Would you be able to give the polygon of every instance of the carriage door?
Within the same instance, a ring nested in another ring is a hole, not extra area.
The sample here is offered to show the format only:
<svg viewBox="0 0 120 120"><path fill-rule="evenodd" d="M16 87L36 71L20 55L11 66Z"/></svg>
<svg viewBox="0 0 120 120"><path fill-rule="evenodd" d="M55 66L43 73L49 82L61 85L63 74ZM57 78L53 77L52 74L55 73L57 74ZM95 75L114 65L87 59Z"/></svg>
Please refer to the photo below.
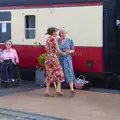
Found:
<svg viewBox="0 0 120 120"><path fill-rule="evenodd" d="M116 53L114 58L117 60L113 63L117 64L113 66L115 66L115 71L116 69L117 73L120 73L120 1L118 0L116 0L116 10L115 13L116 17L115 21L116 19L116 25L115 23L116 27L115 25L116 29L115 33L116 31L115 36L116 34L115 39L115 43L116 47L115 45L116 49Z"/></svg>
<svg viewBox="0 0 120 120"><path fill-rule="evenodd" d="M25 45L37 45L37 39L38 41L37 36L37 21L38 23L37 16L37 9L25 9L23 13L24 27L24 40L23 41Z"/></svg>

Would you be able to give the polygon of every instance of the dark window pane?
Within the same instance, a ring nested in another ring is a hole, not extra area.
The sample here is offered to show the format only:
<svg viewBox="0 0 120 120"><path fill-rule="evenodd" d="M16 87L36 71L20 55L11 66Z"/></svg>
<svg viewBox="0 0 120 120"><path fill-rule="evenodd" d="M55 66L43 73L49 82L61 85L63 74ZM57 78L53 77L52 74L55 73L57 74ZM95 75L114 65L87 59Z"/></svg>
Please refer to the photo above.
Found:
<svg viewBox="0 0 120 120"><path fill-rule="evenodd" d="M0 21L11 21L11 12L0 12Z"/></svg>
<svg viewBox="0 0 120 120"><path fill-rule="evenodd" d="M35 39L35 30L27 30L26 29L25 34L26 39Z"/></svg>
<svg viewBox="0 0 120 120"><path fill-rule="evenodd" d="M25 16L25 19L26 23L25 21L26 25L26 28L35 28L35 17L36 16L32 15L27 16L29 15Z"/></svg>
<svg viewBox="0 0 120 120"><path fill-rule="evenodd" d="M11 23L6 23L6 32L2 32L2 23L0 23L0 43L2 43L6 41L6 40L10 40L11 38Z"/></svg>

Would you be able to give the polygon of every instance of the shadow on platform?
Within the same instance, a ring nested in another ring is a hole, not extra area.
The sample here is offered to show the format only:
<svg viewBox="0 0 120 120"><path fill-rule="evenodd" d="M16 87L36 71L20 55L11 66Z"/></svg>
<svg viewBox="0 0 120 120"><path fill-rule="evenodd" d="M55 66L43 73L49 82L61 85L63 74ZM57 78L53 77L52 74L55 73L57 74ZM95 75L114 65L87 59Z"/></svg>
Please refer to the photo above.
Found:
<svg viewBox="0 0 120 120"><path fill-rule="evenodd" d="M36 86L34 81L23 81L21 85L16 87L4 88L0 88L0 96L4 96L16 93L21 92L33 91L34 90L40 89L40 86Z"/></svg>
<svg viewBox="0 0 120 120"><path fill-rule="evenodd" d="M34 91L35 90L41 89L41 87L40 86L36 86L34 81L24 81L21 85L17 87L7 88L0 88L0 97L3 96L5 96L17 93L22 92ZM86 91L95 92L101 93L114 94L119 94L120 92L120 90L114 90L99 88L92 88L89 90Z"/></svg>

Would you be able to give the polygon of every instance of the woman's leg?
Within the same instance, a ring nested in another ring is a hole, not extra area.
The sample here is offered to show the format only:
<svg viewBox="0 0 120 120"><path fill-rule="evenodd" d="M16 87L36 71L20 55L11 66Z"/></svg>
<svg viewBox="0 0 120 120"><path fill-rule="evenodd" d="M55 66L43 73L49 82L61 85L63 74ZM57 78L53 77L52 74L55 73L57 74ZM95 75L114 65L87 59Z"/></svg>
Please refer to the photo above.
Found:
<svg viewBox="0 0 120 120"><path fill-rule="evenodd" d="M50 83L48 83L47 82L46 87L45 93L50 93Z"/></svg>
<svg viewBox="0 0 120 120"><path fill-rule="evenodd" d="M5 81L9 81L9 76L7 66L4 65L4 69L3 67L2 71Z"/></svg>
<svg viewBox="0 0 120 120"><path fill-rule="evenodd" d="M58 82L57 85L56 93L59 95L63 95L64 94L61 90L61 82Z"/></svg>
<svg viewBox="0 0 120 120"><path fill-rule="evenodd" d="M51 98L52 94L50 92L50 83L47 82L46 86L45 95L50 96Z"/></svg>
<svg viewBox="0 0 120 120"><path fill-rule="evenodd" d="M14 67L12 63L9 63L8 66L8 72L11 80L12 79L14 78L14 74L13 76L14 72L13 69L14 71Z"/></svg>
<svg viewBox="0 0 120 120"><path fill-rule="evenodd" d="M55 90L60 91L61 91L61 82L58 82L57 85L57 89Z"/></svg>
<svg viewBox="0 0 120 120"><path fill-rule="evenodd" d="M73 96L75 93L74 86L73 82L71 82L69 83L70 87L71 95Z"/></svg>
<svg viewBox="0 0 120 120"><path fill-rule="evenodd" d="M74 86L73 82L71 82L69 83L70 87L70 90L73 91L74 91Z"/></svg>

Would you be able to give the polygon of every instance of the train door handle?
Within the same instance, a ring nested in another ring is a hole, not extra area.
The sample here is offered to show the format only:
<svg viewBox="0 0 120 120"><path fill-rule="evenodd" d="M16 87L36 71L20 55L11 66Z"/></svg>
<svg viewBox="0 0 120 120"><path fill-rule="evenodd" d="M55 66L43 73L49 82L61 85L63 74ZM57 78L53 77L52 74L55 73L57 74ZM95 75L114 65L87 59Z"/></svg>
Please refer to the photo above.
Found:
<svg viewBox="0 0 120 120"><path fill-rule="evenodd" d="M37 42L35 42L33 43L37 45Z"/></svg>

